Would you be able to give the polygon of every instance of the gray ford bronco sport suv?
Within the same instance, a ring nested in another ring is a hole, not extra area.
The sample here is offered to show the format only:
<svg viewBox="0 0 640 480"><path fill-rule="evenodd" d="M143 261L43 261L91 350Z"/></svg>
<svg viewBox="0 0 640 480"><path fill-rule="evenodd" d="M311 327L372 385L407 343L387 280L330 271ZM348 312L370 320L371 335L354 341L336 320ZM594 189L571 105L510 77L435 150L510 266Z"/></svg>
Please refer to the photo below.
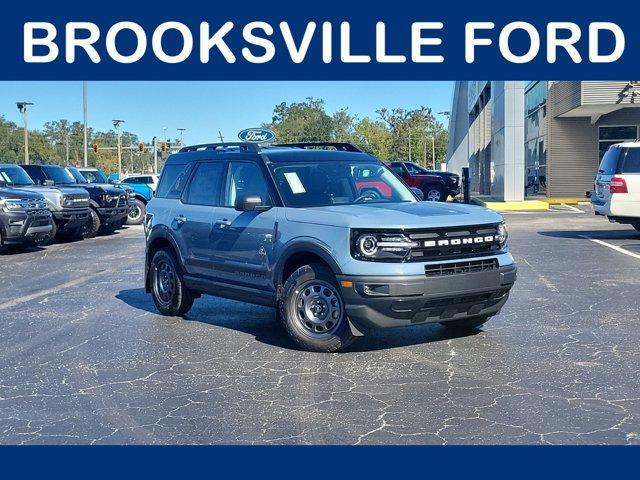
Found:
<svg viewBox="0 0 640 480"><path fill-rule="evenodd" d="M451 328L474 329L500 311L516 278L516 267L506 245L507 235L501 215L484 208L460 204L423 202L383 163L349 143L313 143L260 146L246 142L189 146L167 158L155 197L149 204L145 221L146 245L145 285L160 313L171 316L183 316L202 293L276 307L278 316L290 336L303 349L327 352L339 351L370 329L436 322Z"/></svg>

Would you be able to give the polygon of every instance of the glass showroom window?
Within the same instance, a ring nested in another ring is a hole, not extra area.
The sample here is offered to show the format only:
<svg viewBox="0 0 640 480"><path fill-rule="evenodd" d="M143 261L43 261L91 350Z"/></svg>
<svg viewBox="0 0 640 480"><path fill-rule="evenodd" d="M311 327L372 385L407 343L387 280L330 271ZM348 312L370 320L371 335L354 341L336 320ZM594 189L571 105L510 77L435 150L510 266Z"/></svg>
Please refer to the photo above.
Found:
<svg viewBox="0 0 640 480"><path fill-rule="evenodd" d="M638 138L637 131L637 126L601 126L599 129L599 151L598 164L610 146L619 143L627 141L633 141Z"/></svg>

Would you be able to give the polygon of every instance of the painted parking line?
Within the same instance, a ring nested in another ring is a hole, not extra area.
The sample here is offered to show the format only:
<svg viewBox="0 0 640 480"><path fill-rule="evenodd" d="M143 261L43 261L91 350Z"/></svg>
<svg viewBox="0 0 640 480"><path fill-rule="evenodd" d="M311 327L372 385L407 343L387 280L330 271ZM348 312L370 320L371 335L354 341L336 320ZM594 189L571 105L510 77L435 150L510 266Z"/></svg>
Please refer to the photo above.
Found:
<svg viewBox="0 0 640 480"><path fill-rule="evenodd" d="M592 238L586 235L580 235L580 237L587 239L593 242L604 246L634 258L640 259L640 254L637 254L618 246L609 243L598 239Z"/></svg>

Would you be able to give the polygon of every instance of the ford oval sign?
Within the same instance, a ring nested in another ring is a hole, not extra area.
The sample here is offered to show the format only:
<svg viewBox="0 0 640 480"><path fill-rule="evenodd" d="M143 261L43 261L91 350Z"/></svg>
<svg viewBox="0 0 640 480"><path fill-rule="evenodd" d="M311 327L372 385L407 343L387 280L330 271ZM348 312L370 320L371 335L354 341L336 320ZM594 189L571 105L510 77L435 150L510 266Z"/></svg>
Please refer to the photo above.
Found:
<svg viewBox="0 0 640 480"><path fill-rule="evenodd" d="M245 142L258 143L265 143L269 142L274 141L276 137L275 133L269 130L260 128L251 128L240 131L238 135L239 139Z"/></svg>

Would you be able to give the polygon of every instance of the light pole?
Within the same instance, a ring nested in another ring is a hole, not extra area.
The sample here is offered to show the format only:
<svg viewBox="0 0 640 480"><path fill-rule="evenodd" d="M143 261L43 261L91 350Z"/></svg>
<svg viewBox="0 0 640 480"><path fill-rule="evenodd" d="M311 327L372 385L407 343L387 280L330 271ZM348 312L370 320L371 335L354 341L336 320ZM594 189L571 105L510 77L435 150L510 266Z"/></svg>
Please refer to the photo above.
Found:
<svg viewBox="0 0 640 480"><path fill-rule="evenodd" d="M180 137L180 147L182 147L184 146L183 139L183 135L186 130L185 128L178 128L177 130L179 131Z"/></svg>
<svg viewBox="0 0 640 480"><path fill-rule="evenodd" d="M163 134L163 141L165 141L165 143L167 139L166 132L167 128L165 125L163 128L162 126Z"/></svg>
<svg viewBox="0 0 640 480"><path fill-rule="evenodd" d="M437 133L434 127L432 142L432 155L433 165L434 171L436 168L435 147L436 133L437 135ZM450 112L448 111L441 111L443 112L438 112L439 116L440 115L446 116L447 120L450 118Z"/></svg>
<svg viewBox="0 0 640 480"><path fill-rule="evenodd" d="M24 158L25 164L29 164L29 156L28 133L28 114L27 107L34 105L32 102L21 101L16 103L17 107L22 115L24 132Z"/></svg>
<svg viewBox="0 0 640 480"><path fill-rule="evenodd" d="M85 169L88 165L88 129L87 125L88 119L88 104L87 85L87 81L83 81L83 138L83 162Z"/></svg>
<svg viewBox="0 0 640 480"><path fill-rule="evenodd" d="M122 177L122 152L121 145L120 128L120 124L124 123L124 120L116 119L112 120L115 130L116 128L117 140L117 145L118 165L118 169L119 179L123 178Z"/></svg>

